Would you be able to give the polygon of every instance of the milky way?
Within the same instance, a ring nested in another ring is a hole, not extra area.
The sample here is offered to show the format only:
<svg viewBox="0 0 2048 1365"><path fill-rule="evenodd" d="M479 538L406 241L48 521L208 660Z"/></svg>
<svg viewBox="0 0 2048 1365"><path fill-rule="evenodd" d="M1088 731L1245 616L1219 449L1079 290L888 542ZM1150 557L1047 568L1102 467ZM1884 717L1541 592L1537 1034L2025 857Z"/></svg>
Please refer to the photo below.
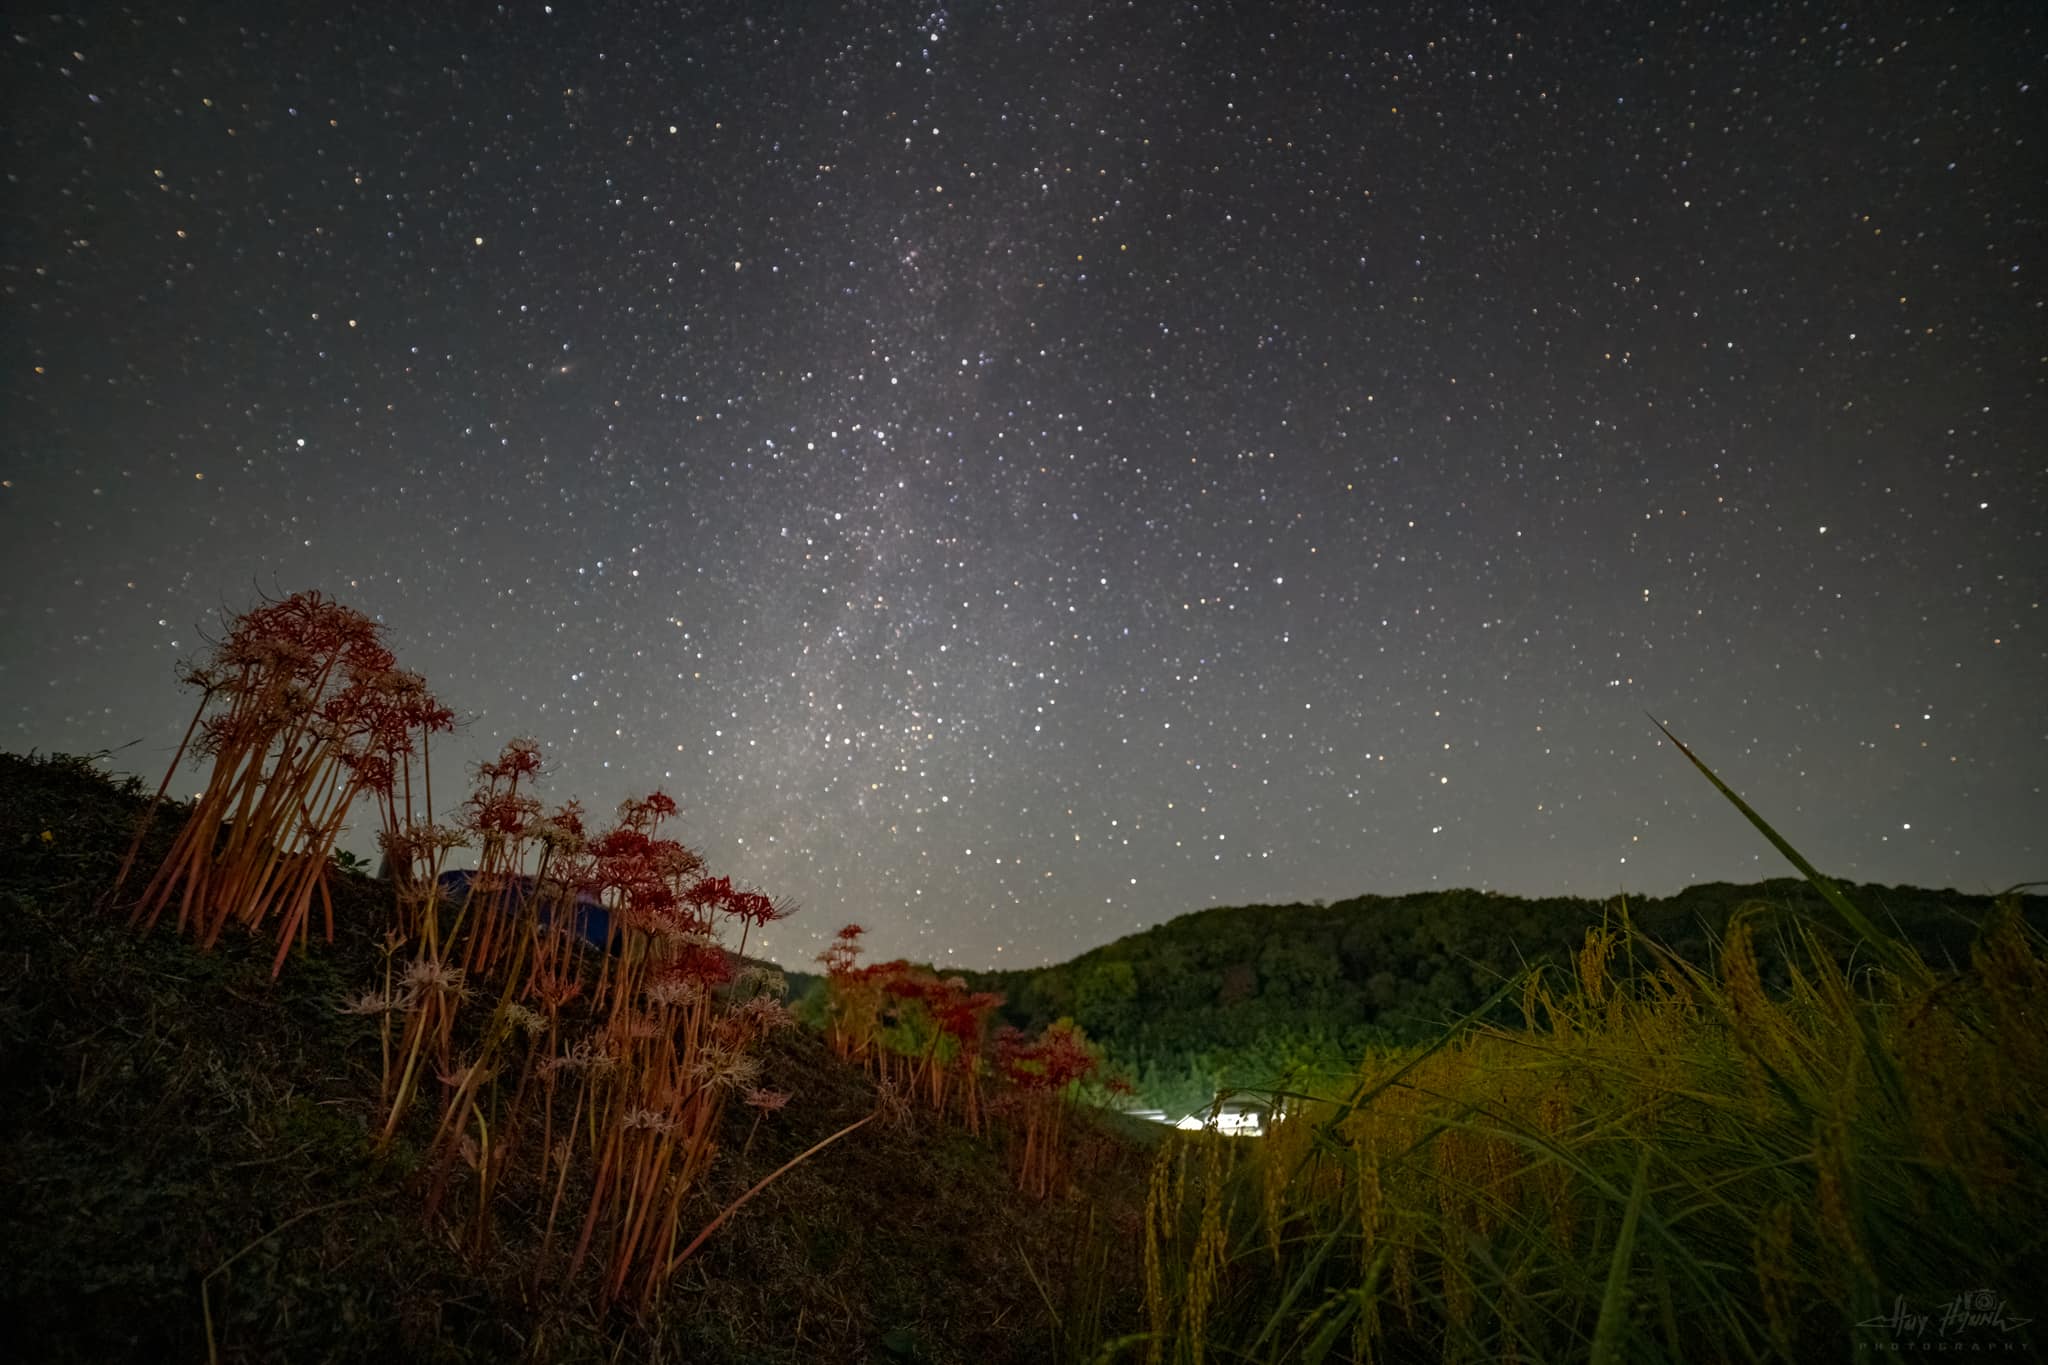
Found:
<svg viewBox="0 0 2048 1365"><path fill-rule="evenodd" d="M1659 738L1645 712L1667 721L1819 863L1844 877L1985 889L2048 873L2044 510L2048 511L2042 12L2034 4L1870 7L1189 5L895 5L199 6L13 16L1 72L8 108L0 523L0 741L17 750L118 751L113 766L158 776L187 717L173 663L257 593L319 588L382 619L398 656L471 721L455 743L471 762L531 734L551 760L542 794L603 807L660 784L717 870L803 903L768 948L794 966L855 919L879 951L982 966L1046 962L1201 906L1458 886L1600 895L1786 870Z"/></svg>

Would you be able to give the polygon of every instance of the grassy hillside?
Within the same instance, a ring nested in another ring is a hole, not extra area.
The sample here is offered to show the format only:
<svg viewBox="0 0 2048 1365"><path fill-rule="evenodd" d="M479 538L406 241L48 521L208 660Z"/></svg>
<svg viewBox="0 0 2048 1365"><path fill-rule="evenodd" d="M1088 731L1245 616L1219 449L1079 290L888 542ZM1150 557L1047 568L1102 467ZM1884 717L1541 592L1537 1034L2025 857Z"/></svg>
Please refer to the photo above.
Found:
<svg viewBox="0 0 2048 1365"><path fill-rule="evenodd" d="M1594 931L1568 971L1530 972L1506 983L1498 1023L1449 1030L1430 1043L1368 1054L1332 1099L1296 1103L1261 1142L1177 1137L1155 1170L1144 1244L1155 1363L1231 1359L1659 1362L1949 1358L1961 1354L2040 1359L2039 1288L2048 1278L2039 1214L2048 1201L2048 1056L2038 1022L2048 985L2048 945L2009 902L1995 911L1959 967L1934 967L1897 939L1874 936L1848 971L1812 933L1797 933L1784 989L1764 987L1753 916L1738 918L1710 967L1684 963L1638 933Z"/></svg>
<svg viewBox="0 0 2048 1365"><path fill-rule="evenodd" d="M1787 963L1780 931L1795 923L1814 923L1837 962L1849 960L1855 942L1811 885L1789 878L1747 885L1702 884L1670 897L1601 901L1570 898L1529 899L1467 890L1359 897L1329 905L1264 905L1210 909L1183 916L1053 966L1025 971L968 974L974 988L1004 994L1007 1022L1033 1030L1056 1018L1072 1018L1133 1077L1146 1100L1171 1110L1204 1104L1217 1087L1346 1077L1366 1048L1432 1039L1527 964L1569 968L1589 929L1623 922L1692 963L1707 963L1733 915L1760 910L1758 946L1765 982L1783 986ZM1851 895L1937 966L1967 962L1970 943L1993 906L1993 898L1943 891L1849 884ZM2036 925L2048 924L2048 897L2022 897L2023 913Z"/></svg>
<svg viewBox="0 0 2048 1365"><path fill-rule="evenodd" d="M269 942L232 933L210 954L163 928L143 937L93 904L111 881L142 799L77 762L0 756L0 1189L0 1298L23 1360L578 1360L1035 1362L1060 1358L1081 1324L1111 1332L1137 1314L1136 1273L1107 1274L1107 1250L1135 1227L1147 1152L1092 1129L1079 1146L1081 1198L1020 1200L1000 1150L898 1107L772 1182L683 1265L657 1313L595 1312L589 1272L565 1281L563 1253L538 1254L546 1191L523 1186L514 1162L479 1238L469 1171L428 1162L433 1106L419 1106L386 1152L373 1143L380 1062L377 1022L337 1008L376 982L382 961L371 927L388 908L388 889L354 876L336 879L336 943L315 942L272 981ZM691 1231L783 1163L878 1108L876 1089L802 1030L769 1042L760 1083L792 1097L779 1113L728 1107L706 1187L687 1205ZM161 857L176 821L159 821L154 853Z"/></svg>
<svg viewBox="0 0 2048 1365"><path fill-rule="evenodd" d="M759 1188L670 1278L653 1309L597 1292L598 1269L547 1238L550 1163L497 1125L520 1101L477 1089L475 1141L450 1142L423 1100L379 1143L383 1039L377 1017L343 1009L379 978L390 887L337 878L334 944L312 939L272 977L273 943L233 931L210 953L164 928L145 936L100 907L142 800L80 762L0 758L0 1297L30 1360L826 1361L1779 1360L2034 1349L2032 1289L2048 1275L2037 1221L2048 1196L2048 1061L2038 1021L2048 977L2039 902L1853 887L1873 920L1852 943L1842 910L1785 881L1618 906L1460 894L1204 911L1042 972L988 978L1024 1024L1072 1014L1117 1048L1177 1062L1192 1093L1204 1067L1294 1066L1324 1099L1294 1100L1270 1137L1249 1143L1083 1120L1050 1198L1020 1197L1003 1131L977 1140L874 1084L806 1030L769 1036L755 1081L788 1105L722 1110L713 1162L685 1201L684 1238ZM562 1155L552 1201L582 1207L593 1175ZM553 1131L601 1138L562 1104ZM470 1094L460 1073L428 1082L434 1096ZM457 1056L475 1055L477 1025L468 1010ZM909 1075L916 1047L879 1068ZM143 862L170 846L165 820Z"/></svg>

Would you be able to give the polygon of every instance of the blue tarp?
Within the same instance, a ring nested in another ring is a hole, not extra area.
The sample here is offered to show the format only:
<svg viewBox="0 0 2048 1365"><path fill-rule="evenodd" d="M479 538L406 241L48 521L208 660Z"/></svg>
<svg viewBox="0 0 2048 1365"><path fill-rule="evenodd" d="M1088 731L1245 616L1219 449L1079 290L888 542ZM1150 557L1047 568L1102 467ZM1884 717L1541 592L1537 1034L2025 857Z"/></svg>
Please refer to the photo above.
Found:
<svg viewBox="0 0 2048 1365"><path fill-rule="evenodd" d="M589 895L579 895L575 912L575 929L585 941L599 948L605 947L609 931L609 912L601 902ZM467 895L475 873L470 868L441 872L439 882L444 903L459 906ZM513 879L507 903L514 910L523 908L526 899L534 893L534 879L528 875ZM544 902L539 910L544 924L552 918L553 906Z"/></svg>

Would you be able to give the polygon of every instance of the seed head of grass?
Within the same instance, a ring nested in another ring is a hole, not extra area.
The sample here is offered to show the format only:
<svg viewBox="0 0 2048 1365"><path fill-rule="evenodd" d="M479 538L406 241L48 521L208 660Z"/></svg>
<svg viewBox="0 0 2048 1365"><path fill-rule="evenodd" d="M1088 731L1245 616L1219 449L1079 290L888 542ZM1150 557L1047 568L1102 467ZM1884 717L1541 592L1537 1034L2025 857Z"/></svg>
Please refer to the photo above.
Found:
<svg viewBox="0 0 2048 1365"><path fill-rule="evenodd" d="M743 1093L743 1103L766 1114L779 1111L786 1106L791 1096L786 1092L764 1089L756 1087L749 1087Z"/></svg>
<svg viewBox="0 0 2048 1365"><path fill-rule="evenodd" d="M508 1029L515 1029L525 1033L530 1038L542 1036L547 1028L547 1021L544 1015L518 1003L508 1003L505 1007L505 1022Z"/></svg>
<svg viewBox="0 0 2048 1365"><path fill-rule="evenodd" d="M457 1065L451 1070L436 1069L437 1077L443 1085L452 1090L460 1091L471 1086L481 1086L494 1072L484 1067L480 1061Z"/></svg>
<svg viewBox="0 0 2048 1365"><path fill-rule="evenodd" d="M340 1014L373 1016L407 1012L417 1007L415 997L403 992L389 994L373 990L363 992L352 998L343 1000L336 1006Z"/></svg>
<svg viewBox="0 0 2048 1365"><path fill-rule="evenodd" d="M652 980L643 991L647 1004L657 1008L674 1008L694 1003L704 998L707 993L702 983L693 979L664 974Z"/></svg>
<svg viewBox="0 0 2048 1365"><path fill-rule="evenodd" d="M760 1060L752 1054L730 1046L713 1045L703 1049L693 1061L689 1069L692 1079L705 1086L736 1090L743 1090L754 1086L760 1075Z"/></svg>
<svg viewBox="0 0 2048 1365"><path fill-rule="evenodd" d="M542 1064L542 1070L550 1074L562 1072L588 1072L599 1075L614 1069L618 1063L617 1057L599 1042L586 1038L575 1043L567 1051L552 1058Z"/></svg>
<svg viewBox="0 0 2048 1365"><path fill-rule="evenodd" d="M635 1106L627 1108L620 1120L620 1127L630 1131L647 1131L660 1135L666 1135L674 1131L678 1122L677 1118L666 1111Z"/></svg>
<svg viewBox="0 0 2048 1365"><path fill-rule="evenodd" d="M797 1020L780 998L770 994L760 994L749 998L736 1012L751 1031L763 1036L796 1026Z"/></svg>
<svg viewBox="0 0 2048 1365"><path fill-rule="evenodd" d="M464 1001L470 998L470 992L465 983L465 972L460 968L452 968L432 959L416 959L407 966L401 982L403 990L418 999L432 995Z"/></svg>

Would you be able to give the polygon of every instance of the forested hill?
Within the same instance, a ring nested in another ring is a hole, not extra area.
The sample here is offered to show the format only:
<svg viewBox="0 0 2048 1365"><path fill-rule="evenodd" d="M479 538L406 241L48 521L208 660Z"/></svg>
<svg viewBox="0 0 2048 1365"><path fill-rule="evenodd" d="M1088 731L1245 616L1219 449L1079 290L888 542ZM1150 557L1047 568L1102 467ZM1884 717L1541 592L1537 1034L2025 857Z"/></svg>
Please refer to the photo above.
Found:
<svg viewBox="0 0 2048 1365"><path fill-rule="evenodd" d="M1001 992L1006 1022L1034 1030L1057 1018L1072 1018L1135 1080L1146 1101L1172 1110L1196 1108L1220 1085L1254 1085L1343 1074L1370 1044L1420 1040L1476 1007L1525 962L1565 967L1603 916L1618 926L1625 902L1563 898L1527 899L1470 889L1388 897L1364 896L1329 905L1300 904L1215 908L1185 915L1060 964L1035 970L968 974L975 989ZM1626 915L1638 929L1693 963L1707 965L1733 911L1752 906L1762 915L1756 937L1767 974L1781 958L1771 949L1798 917L1814 925L1846 958L1851 946L1836 915L1803 880L1783 879L1748 885L1709 882L1665 898L1627 898ZM1991 897L1913 888L1847 884L1847 894L1882 923L1894 925L1935 962L1966 962L1976 926L1991 907ZM2025 899L2029 919L2048 924L2048 898Z"/></svg>

